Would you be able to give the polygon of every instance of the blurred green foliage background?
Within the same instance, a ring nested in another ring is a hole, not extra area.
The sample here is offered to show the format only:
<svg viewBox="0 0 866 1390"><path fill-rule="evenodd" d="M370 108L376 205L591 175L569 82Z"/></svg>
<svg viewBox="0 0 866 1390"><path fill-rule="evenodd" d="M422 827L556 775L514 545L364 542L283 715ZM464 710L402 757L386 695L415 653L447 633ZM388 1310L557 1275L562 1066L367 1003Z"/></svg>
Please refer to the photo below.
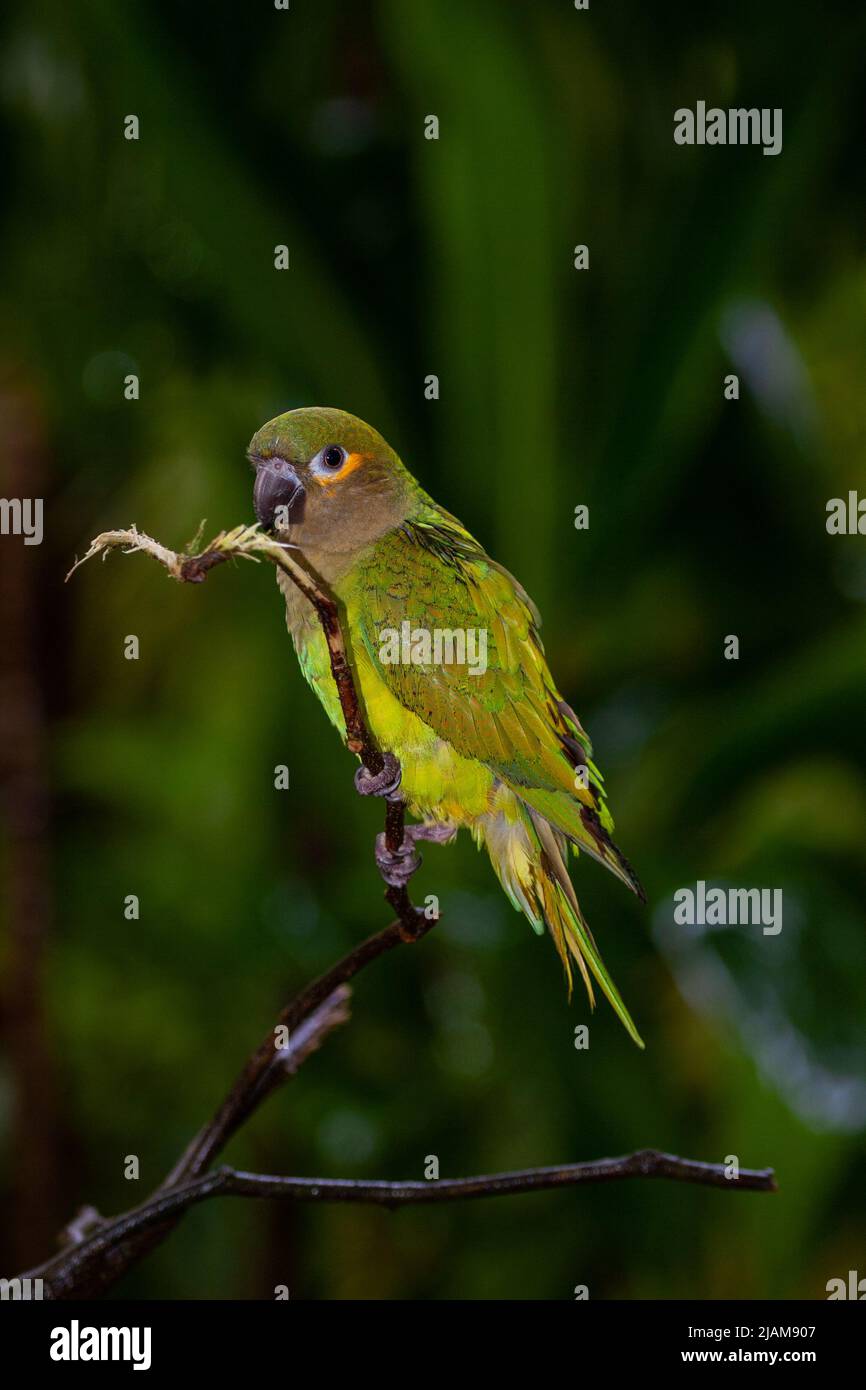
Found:
<svg viewBox="0 0 866 1390"><path fill-rule="evenodd" d="M557 957L511 909L469 841L427 851L416 891L440 895L444 920L419 949L394 952L358 980L352 1019L231 1145L230 1160L269 1172L419 1178L434 1153L445 1176L608 1155L646 1146L778 1170L781 1194L769 1198L646 1182L406 1212L226 1202L204 1205L117 1290L117 1297L292 1297L569 1299L578 1283L597 1297L824 1297L827 1279L865 1270L866 986L866 539L825 533L826 501L866 485L866 187L862 10L811 4L616 6L452 0L181 5L12 0L2 20L0 429L3 495L45 496L44 544L3 536L1 629L4 754L0 1270L37 1262L81 1201L119 1211L158 1182L290 993L388 918L370 851L382 811L353 795L352 764L300 678L269 568L239 564L196 588L174 588L148 560L116 557L62 580L96 531L133 522L170 545L253 517L246 442L265 419L300 404L340 405L379 426L427 488L524 581L542 608L551 667L593 737L623 845L650 892L645 911L588 860L576 869L579 897L648 1046L638 1053L605 1005L592 1018L588 1052L573 1047L586 999L567 1004ZM784 931L674 929L673 892L697 881L784 889ZM675 147L673 111L697 102L784 109L784 149ZM123 400L126 374L140 375L141 400ZM291 790L274 790L275 764L290 766ZM590 271L573 269L576 244L590 246ZM740 636L740 661L722 658L727 634ZM274 245L285 243L292 268L274 271ZM140 140L122 138L127 114L140 116ZM729 372L740 375L740 401L722 396ZM426 374L440 376L441 399L424 399ZM140 921L124 920L127 894L140 896ZM590 505L590 530L574 530L577 504ZM141 659L124 660L124 637L135 633ZM142 1162L138 1184L123 1178L130 1154ZM423 137L429 113L440 117L439 141Z"/></svg>

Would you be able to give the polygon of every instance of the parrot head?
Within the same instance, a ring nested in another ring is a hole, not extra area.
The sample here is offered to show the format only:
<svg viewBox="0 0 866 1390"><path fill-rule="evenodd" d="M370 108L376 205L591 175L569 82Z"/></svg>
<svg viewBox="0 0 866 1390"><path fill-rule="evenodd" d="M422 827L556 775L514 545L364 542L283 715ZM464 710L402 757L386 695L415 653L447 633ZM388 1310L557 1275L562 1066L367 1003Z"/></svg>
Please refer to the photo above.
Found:
<svg viewBox="0 0 866 1390"><path fill-rule="evenodd" d="M356 551L400 523L408 514L418 488L394 451L374 429L348 413L329 407L300 408L280 415L260 428L250 442L248 456L255 470L254 507L260 525L306 552L347 554Z"/></svg>

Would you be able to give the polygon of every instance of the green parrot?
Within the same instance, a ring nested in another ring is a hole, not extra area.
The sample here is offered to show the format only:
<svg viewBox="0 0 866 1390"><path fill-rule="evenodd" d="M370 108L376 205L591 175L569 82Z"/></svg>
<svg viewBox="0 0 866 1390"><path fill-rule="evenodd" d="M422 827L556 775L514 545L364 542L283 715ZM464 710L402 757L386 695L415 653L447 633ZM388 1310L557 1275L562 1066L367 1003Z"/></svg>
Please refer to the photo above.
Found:
<svg viewBox="0 0 866 1390"><path fill-rule="evenodd" d="M487 852L504 891L540 935L547 926L561 959L571 995L573 960L593 1002L593 976L635 1043L644 1044L597 950L567 870L568 845L600 861L645 902L638 878L611 838L613 823L587 734L554 683L544 655L538 610L517 580L487 554L463 525L428 496L384 439L371 426L336 408L293 409L264 425L252 438L248 456L255 470L254 506L260 524L298 552L337 600L355 681L369 729L380 746L399 760L399 794L420 824L408 827L402 850L390 856L380 835L376 856L387 883L404 883L419 862L413 845L420 839L448 842L464 827ZM278 572L289 628L304 676L342 737L347 735L320 621L309 602L285 573ZM397 788L393 758L377 779L360 767L355 781L359 791L394 796Z"/></svg>

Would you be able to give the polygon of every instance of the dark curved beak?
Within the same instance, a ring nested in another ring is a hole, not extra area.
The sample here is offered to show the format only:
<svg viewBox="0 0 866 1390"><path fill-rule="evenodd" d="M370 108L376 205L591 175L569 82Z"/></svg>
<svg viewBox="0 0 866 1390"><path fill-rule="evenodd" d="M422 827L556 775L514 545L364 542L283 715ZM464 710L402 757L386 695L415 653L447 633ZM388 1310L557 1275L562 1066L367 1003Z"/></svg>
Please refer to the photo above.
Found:
<svg viewBox="0 0 866 1390"><path fill-rule="evenodd" d="M254 509L259 522L266 529L281 528L303 521L305 489L294 467L289 461L275 457L257 461L253 497Z"/></svg>

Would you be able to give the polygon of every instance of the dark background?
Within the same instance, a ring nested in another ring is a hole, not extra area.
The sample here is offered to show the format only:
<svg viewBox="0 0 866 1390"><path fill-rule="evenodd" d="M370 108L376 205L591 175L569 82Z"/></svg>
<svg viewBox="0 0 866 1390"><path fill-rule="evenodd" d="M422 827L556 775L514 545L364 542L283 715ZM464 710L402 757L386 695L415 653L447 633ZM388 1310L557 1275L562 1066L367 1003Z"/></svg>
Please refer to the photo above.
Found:
<svg viewBox="0 0 866 1390"><path fill-rule="evenodd" d="M782 1191L774 1198L644 1182L391 1214L377 1210L221 1202L203 1206L117 1290L120 1297L272 1297L276 1283L315 1298L569 1298L580 1283L595 1297L824 1297L827 1279L866 1269L864 1006L866 539L826 534L826 501L866 485L866 184L862 12L812 3L619 5L442 0L234 5L16 2L2 19L0 450L2 495L45 497L43 546L0 538L4 914L0 1091L0 1271L11 1273L50 1254L56 1232L85 1199L109 1212L133 1205L159 1180L290 992L387 919L370 850L382 811L352 793L352 763L299 675L269 567L239 564L197 589L173 587L149 560L114 556L62 581L95 532L133 522L171 546L253 517L246 442L265 419L300 404L340 405L381 428L425 486L523 580L542 608L550 665L593 737L624 847L649 889L646 910L586 859L575 880L606 959L648 1044L640 1054L604 1003L591 1022L589 1052L574 1050L573 1029L590 1016L581 992L568 1007L556 953L513 912L469 840L427 852L416 892L440 895L444 920L419 949L395 951L358 981L353 1017L228 1150L237 1164L280 1173L419 1178L433 1153L444 1176L595 1157L653 1145L703 1159L776 1166ZM696 880L784 889L784 931L673 929L671 895ZM697 103L784 108L784 152L674 145L673 111ZM141 400L122 399L127 373L141 376ZM291 270L273 270L275 244L290 246ZM291 790L273 790L275 764L290 766ZM575 244L590 246L590 271L573 270ZM590 530L573 529L576 504L590 505ZM729 372L740 374L740 401L722 397ZM128 113L140 116L140 141L122 138ZM439 142L422 138L428 113L441 119ZM424 400L426 374L440 376L441 399ZM740 637L740 661L722 658L727 634ZM127 894L140 895L140 921L123 918ZM129 1154L141 1160L140 1182L123 1179ZM124 660L124 637L135 633L141 659Z"/></svg>

